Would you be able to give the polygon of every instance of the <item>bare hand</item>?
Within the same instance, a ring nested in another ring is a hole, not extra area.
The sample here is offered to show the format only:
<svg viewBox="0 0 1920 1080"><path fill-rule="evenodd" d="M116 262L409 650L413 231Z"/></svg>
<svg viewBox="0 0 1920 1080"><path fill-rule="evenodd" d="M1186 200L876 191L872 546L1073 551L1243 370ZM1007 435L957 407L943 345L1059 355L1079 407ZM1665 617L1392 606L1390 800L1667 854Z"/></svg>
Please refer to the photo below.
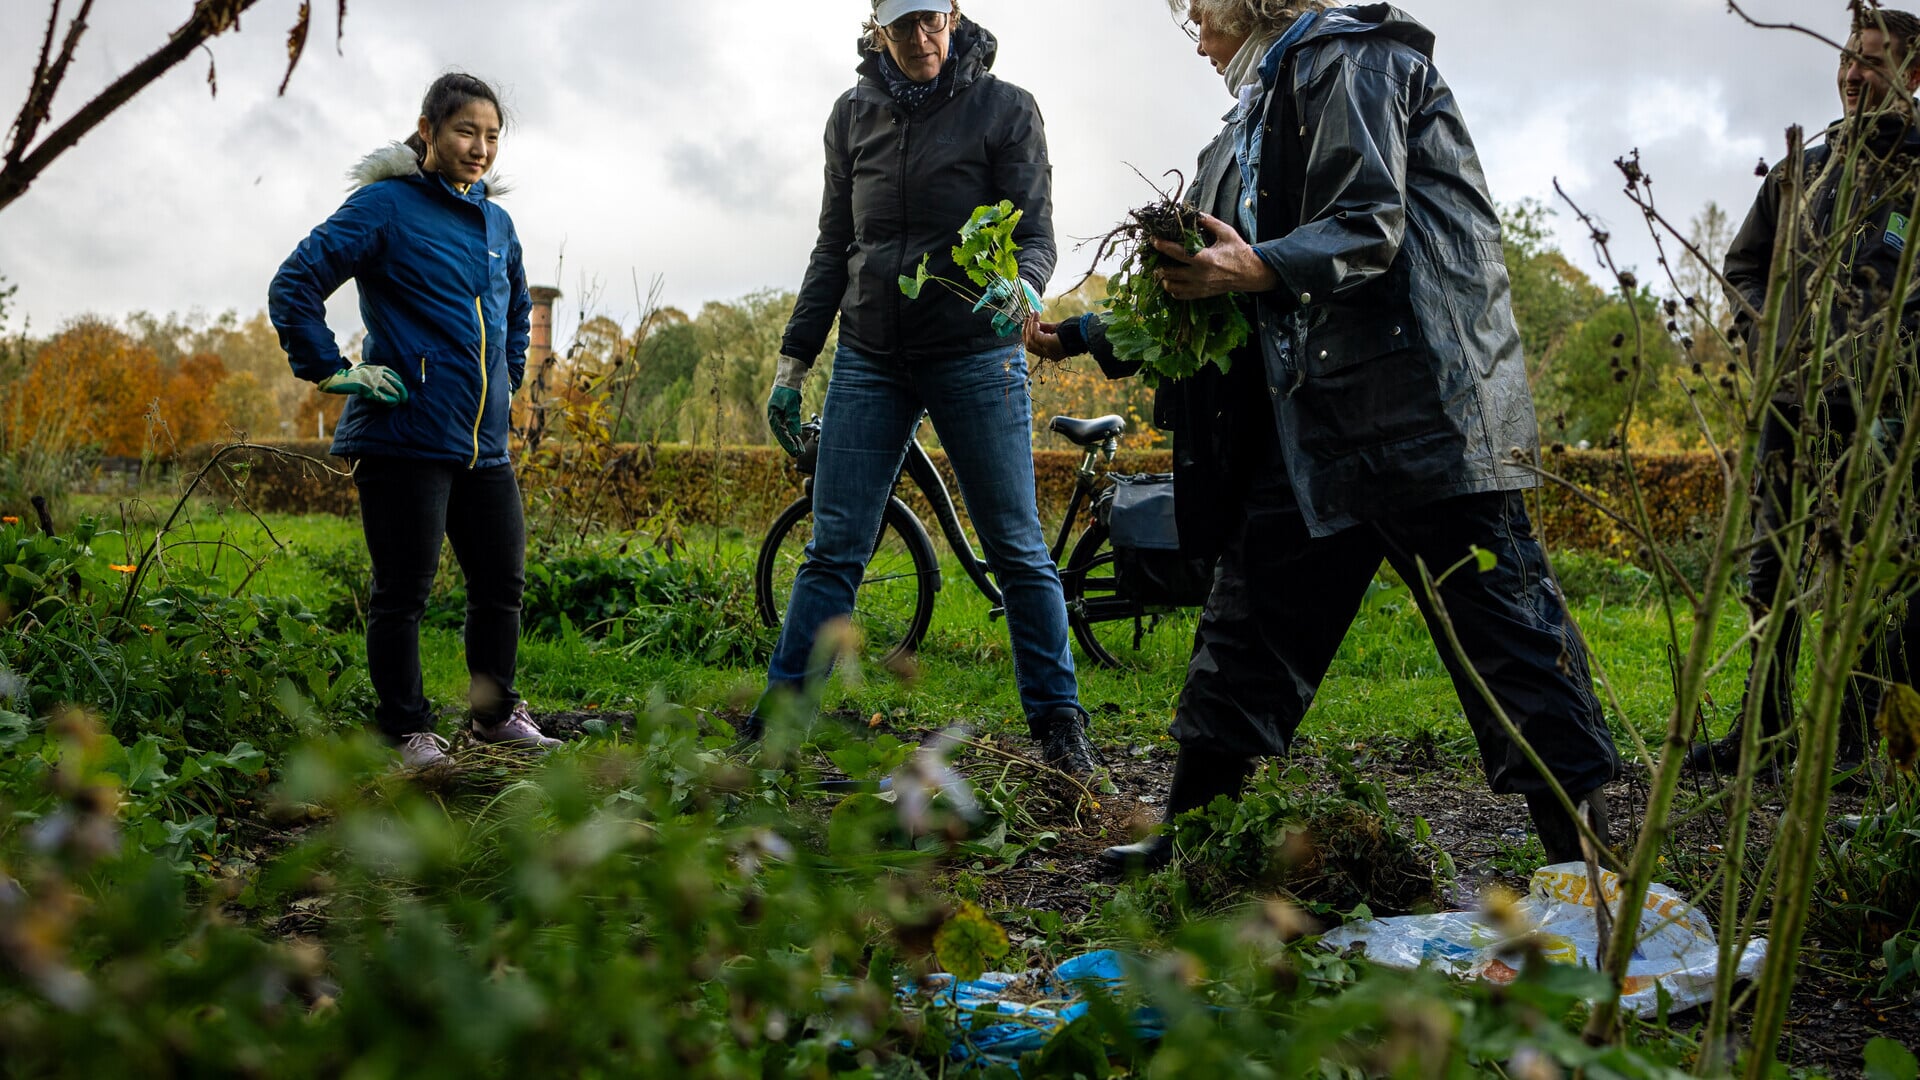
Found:
<svg viewBox="0 0 1920 1080"><path fill-rule="evenodd" d="M1156 239L1153 246L1163 255L1180 265L1157 270L1157 278L1170 297L1179 300L1198 300L1231 293L1257 293L1270 291L1280 286L1279 276L1230 225L1203 212L1200 216L1202 226L1214 239L1213 244L1189 255L1180 243Z"/></svg>
<svg viewBox="0 0 1920 1080"><path fill-rule="evenodd" d="M1025 346L1028 352L1045 360L1060 361L1067 358L1066 349L1059 336L1059 324L1041 322L1036 314L1030 317L1025 330Z"/></svg>

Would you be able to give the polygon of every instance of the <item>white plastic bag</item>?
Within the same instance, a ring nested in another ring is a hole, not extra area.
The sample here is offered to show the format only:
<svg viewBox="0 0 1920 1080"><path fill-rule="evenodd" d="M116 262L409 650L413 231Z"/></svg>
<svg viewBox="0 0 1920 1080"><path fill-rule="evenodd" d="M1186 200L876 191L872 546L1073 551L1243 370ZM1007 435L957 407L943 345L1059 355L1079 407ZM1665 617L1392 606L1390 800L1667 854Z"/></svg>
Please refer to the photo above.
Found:
<svg viewBox="0 0 1920 1080"><path fill-rule="evenodd" d="M1717 940L1708 921L1688 900L1664 885L1654 884L1646 896L1637 945L1623 990L1621 1005L1644 1017L1657 1012L1659 987L1665 987L1676 1012L1711 1000L1718 960ZM1438 914L1382 918L1342 927L1322 937L1323 943L1338 948L1360 942L1371 961L1392 967L1415 968L1425 964L1456 975L1503 983L1516 979L1518 956L1502 955L1499 946L1506 935L1478 912L1447 912ZM1517 903L1518 914L1535 928L1550 962L1598 968L1600 964L1592 887L1583 863L1565 863L1538 868L1532 877L1528 896ZM1739 977L1747 980L1757 972L1765 956L1766 940L1755 938L1735 953ZM1620 887L1615 874L1601 870L1600 889L1617 915Z"/></svg>

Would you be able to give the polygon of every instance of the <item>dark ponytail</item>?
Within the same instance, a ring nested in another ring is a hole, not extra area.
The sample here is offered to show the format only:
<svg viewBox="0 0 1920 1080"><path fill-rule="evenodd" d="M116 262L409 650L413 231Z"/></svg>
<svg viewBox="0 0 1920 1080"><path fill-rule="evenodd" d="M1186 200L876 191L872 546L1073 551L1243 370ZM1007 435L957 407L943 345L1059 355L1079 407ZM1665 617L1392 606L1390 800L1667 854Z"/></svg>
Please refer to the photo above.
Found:
<svg viewBox="0 0 1920 1080"><path fill-rule="evenodd" d="M450 72L439 77L429 87L421 104L420 115L427 119L430 131L436 132L451 117L476 101L485 101L493 106L504 130L507 125L507 114L493 88L478 78L462 72ZM416 131L403 141L424 164L428 147Z"/></svg>

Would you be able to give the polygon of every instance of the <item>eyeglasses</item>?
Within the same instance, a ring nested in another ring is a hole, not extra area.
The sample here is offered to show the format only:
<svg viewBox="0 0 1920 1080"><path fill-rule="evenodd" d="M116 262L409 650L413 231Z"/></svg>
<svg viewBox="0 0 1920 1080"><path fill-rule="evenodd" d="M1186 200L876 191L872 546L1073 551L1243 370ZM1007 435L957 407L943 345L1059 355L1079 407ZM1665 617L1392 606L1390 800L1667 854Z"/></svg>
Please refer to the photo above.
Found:
<svg viewBox="0 0 1920 1080"><path fill-rule="evenodd" d="M1182 17L1180 21L1180 27L1185 34L1194 42L1198 42L1200 37L1199 30L1190 18Z"/></svg>
<svg viewBox="0 0 1920 1080"><path fill-rule="evenodd" d="M908 41L914 39L921 31L933 36L943 32L948 28L950 12L931 11L910 14L886 25L883 30L886 37L894 41Z"/></svg>

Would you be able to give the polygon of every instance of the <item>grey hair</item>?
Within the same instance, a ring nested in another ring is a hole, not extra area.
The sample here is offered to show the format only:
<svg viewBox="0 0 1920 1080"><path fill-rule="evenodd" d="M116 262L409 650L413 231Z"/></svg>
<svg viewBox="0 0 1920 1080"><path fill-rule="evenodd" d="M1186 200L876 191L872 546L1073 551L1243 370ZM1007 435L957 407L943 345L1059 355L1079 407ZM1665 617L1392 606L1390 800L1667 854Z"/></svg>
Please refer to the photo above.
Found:
<svg viewBox="0 0 1920 1080"><path fill-rule="evenodd" d="M866 35L868 51L875 53L885 52L886 47L881 25L871 15L861 28ZM957 27L963 16L959 0L951 0L950 30Z"/></svg>
<svg viewBox="0 0 1920 1080"><path fill-rule="evenodd" d="M1197 9L1210 26L1219 32L1231 36L1245 35L1252 36L1266 32L1282 30L1301 15L1311 11L1323 11L1335 5L1328 0L1166 0L1175 15L1184 17L1190 9Z"/></svg>

